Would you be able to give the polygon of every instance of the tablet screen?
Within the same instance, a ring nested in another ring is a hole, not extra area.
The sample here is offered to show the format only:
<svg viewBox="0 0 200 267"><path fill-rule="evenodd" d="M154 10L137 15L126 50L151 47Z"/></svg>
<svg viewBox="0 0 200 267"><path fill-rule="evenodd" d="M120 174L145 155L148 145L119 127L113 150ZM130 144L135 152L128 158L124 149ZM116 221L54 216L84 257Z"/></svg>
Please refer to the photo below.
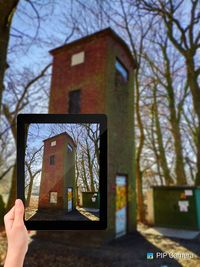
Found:
<svg viewBox="0 0 200 267"><path fill-rule="evenodd" d="M87 122L87 120L82 122L64 122L66 123L39 121L28 123L24 122L24 149L23 170L24 174L23 185L23 194L25 209L25 222L34 222L51 222L96 222L100 221L100 200L102 195L100 188L100 166L101 126L101 122Z"/></svg>

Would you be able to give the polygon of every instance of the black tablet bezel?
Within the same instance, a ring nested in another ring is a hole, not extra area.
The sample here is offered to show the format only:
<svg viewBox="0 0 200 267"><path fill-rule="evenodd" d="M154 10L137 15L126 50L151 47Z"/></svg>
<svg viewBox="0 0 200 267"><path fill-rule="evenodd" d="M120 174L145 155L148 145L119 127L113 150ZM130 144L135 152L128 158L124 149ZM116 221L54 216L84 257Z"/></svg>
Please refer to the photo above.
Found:
<svg viewBox="0 0 200 267"><path fill-rule="evenodd" d="M28 230L85 230L83 229L92 230L101 230L106 229L107 225L107 120L106 115L102 114L36 114L19 114L17 118L17 197L21 199L25 204L25 194L24 190L25 176L24 168L25 152L25 125L33 123L100 123L100 172L99 181L100 203L100 221L28 221L24 220L25 225Z"/></svg>

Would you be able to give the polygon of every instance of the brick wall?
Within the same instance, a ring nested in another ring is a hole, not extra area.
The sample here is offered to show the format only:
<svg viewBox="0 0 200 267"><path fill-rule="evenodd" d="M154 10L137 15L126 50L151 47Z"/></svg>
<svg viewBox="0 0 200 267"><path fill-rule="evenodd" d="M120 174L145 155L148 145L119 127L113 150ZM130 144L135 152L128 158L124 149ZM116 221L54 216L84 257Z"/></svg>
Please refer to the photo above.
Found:
<svg viewBox="0 0 200 267"><path fill-rule="evenodd" d="M52 51L53 59L53 66L51 90L49 106L49 113L68 113L68 95L71 90L81 89L81 113L85 114L92 113L100 113L107 114L108 120L108 223L107 236L111 238L115 235L115 218L116 207L115 209L116 199L115 180L117 174L123 174L127 176L128 205L127 210L128 215L127 218L127 231L133 231L136 227L136 214L135 189L135 177L134 170L135 166L134 153L134 113L133 106L134 102L133 81L133 71L135 64L129 50L123 41L119 38L111 30L106 30L85 38L84 38ZM127 84L122 84L117 86L115 81L116 75L115 63L116 58L120 59L129 72L129 80ZM85 50L85 62L71 67L71 55Z"/></svg>
<svg viewBox="0 0 200 267"><path fill-rule="evenodd" d="M73 183L71 180L74 179L74 173L72 176L69 171L72 167L72 173L75 168L71 161L75 161L73 155L67 155L67 143L70 143L73 147L72 141L68 138L66 134L61 134L49 139L44 141L44 146L43 159L42 172L40 188L39 201L39 208L63 208L66 204L64 199L65 197L64 185L71 187ZM57 192L57 204L50 203L50 192ZM55 154L55 164L50 166L50 156ZM56 146L51 146L51 141L56 141Z"/></svg>

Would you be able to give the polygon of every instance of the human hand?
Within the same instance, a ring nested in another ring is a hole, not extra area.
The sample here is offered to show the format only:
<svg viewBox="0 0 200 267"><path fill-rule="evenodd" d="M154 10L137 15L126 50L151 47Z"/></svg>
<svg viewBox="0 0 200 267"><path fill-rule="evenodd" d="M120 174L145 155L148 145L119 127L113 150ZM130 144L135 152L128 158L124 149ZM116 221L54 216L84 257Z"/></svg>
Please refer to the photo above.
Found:
<svg viewBox="0 0 200 267"><path fill-rule="evenodd" d="M28 233L23 221L24 211L24 207L23 202L19 199L18 198L15 202L15 206L4 216L4 220L7 237L8 242L7 257L6 255L5 267L12 266L17 266L15 267L21 266L23 265L23 261L26 253L28 249Z"/></svg>

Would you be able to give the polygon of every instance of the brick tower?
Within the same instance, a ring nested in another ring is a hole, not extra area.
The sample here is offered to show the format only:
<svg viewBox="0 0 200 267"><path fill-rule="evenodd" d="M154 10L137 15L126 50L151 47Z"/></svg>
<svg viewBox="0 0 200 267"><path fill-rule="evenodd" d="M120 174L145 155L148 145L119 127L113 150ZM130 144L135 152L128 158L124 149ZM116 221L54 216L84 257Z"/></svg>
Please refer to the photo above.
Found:
<svg viewBox="0 0 200 267"><path fill-rule="evenodd" d="M108 119L108 228L106 232L108 239L125 234L136 229L136 205L135 201L134 146L134 112L133 107L134 103L133 80L133 75L136 64L126 43L111 29L106 29L55 49L50 52L53 57L53 66L49 108L49 113L60 113L64 114L69 113L95 114L99 113L106 114Z"/></svg>
<svg viewBox="0 0 200 267"><path fill-rule="evenodd" d="M39 201L39 209L50 208L63 209L66 211L70 211L76 207L75 179L75 149L76 147L72 138L65 132L44 140L44 149L43 156L42 173L40 186Z"/></svg>

